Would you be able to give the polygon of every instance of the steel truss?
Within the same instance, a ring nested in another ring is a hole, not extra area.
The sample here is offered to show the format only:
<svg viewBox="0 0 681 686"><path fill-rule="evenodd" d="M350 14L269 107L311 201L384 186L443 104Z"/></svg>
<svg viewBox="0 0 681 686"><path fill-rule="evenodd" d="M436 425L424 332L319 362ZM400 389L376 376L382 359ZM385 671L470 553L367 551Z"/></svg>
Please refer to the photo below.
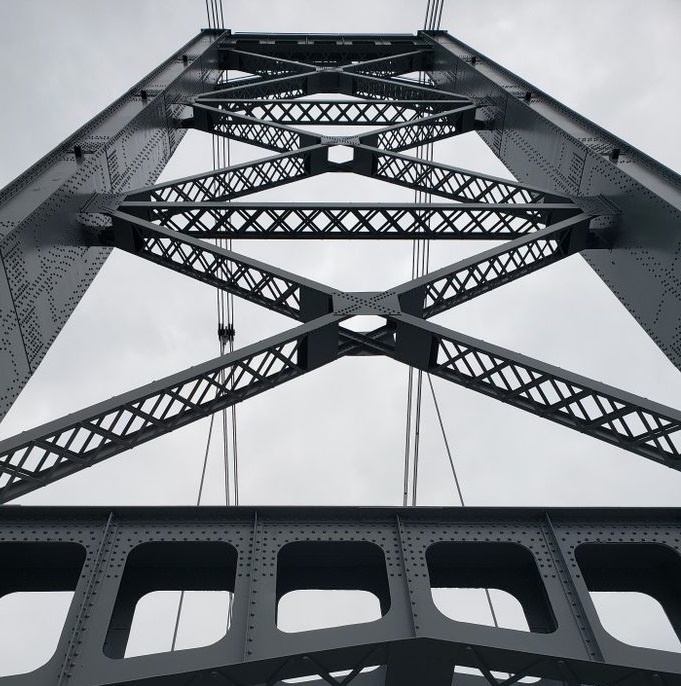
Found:
<svg viewBox="0 0 681 686"><path fill-rule="evenodd" d="M7 246L25 246L42 221L65 224L58 241L82 247L71 258L83 274L76 292L84 291L111 248L121 249L294 319L296 328L0 442L0 502L4 503L348 355L383 355L668 466L681 469L681 412L432 323L431 317L579 252L606 277L602 254L611 262L606 279L614 289L629 278L618 266L632 243L633 220L657 192L656 212L681 219L681 183L628 148L635 180L609 151L608 175L631 192L626 200L599 183L602 157L562 129L551 139L574 147L582 156L563 170L564 148L548 161L522 142L545 134L546 124L532 108L537 89L505 90L503 108L495 91L504 72L477 73L478 57L446 34L391 37L284 37L204 32L113 107L3 192L0 219L25 204L0 246L8 278L0 286L0 315L13 308L17 325L8 333L11 351L23 344L27 362L13 363L5 394L12 402L76 303L72 283L47 275L63 302L57 321L42 324L33 355L25 343L31 322L20 313L42 311L48 295L21 286L20 270L7 259ZM679 631L678 587L667 578L679 563L654 546L678 546L678 512L539 511L236 510L52 511L2 508L0 535L18 561L8 578L21 587L22 567L32 563L11 540L44 544L48 535L86 547L86 568L72 548L55 554L77 594L56 658L44 668L12 684L277 684L283 679L315 674L328 683L406 686L428 674L432 684L450 685L455 666L478 668L481 676L457 675L459 681L509 686L527 675L568 684L676 684L681 678L679 657L636 648L623 649L601 629L587 593L619 582L618 590L646 589L659 594ZM233 238L295 238L486 239L504 241L489 250L382 292L343 292L201 239ZM211 648L129 662L122 659L136 600L153 582L135 545L154 544L167 569L162 583L234 591L234 616L228 638ZM317 635L284 636L274 628L272 603L307 575L300 559L311 560L322 588L347 588L345 549L353 556L369 555L350 580L377 593L386 616L372 628L348 627ZM326 173L353 173L419 191L434 202L390 205L247 202L245 196ZM532 632L524 634L448 622L433 609L430 586L481 583L510 590L521 598ZM159 184L154 181L189 127L272 150L270 157ZM510 181L404 154L415 147L475 130L521 179ZM30 197L29 179L68 163L73 175L54 193L64 202ZM673 360L667 323L652 324L648 311L620 296ZM376 130L351 137L322 136L299 127L312 124L377 126ZM356 315L378 315L385 323L373 331L357 333L343 324ZM279 551L294 540L310 542L310 551L282 559ZM631 550L636 542L645 542L651 556L645 564ZM44 548L34 576L48 584ZM336 145L351 150L349 161L333 161ZM225 83L224 70L240 70L251 75ZM315 562L316 543L337 547ZM655 177L642 191L639 166ZM626 581L611 581L610 568L626 571ZM408 76L421 70L431 77L422 85ZM215 555L199 542L225 544ZM201 575L190 558L206 555ZM222 558L228 570L205 571ZM37 248L52 260L53 246Z"/></svg>

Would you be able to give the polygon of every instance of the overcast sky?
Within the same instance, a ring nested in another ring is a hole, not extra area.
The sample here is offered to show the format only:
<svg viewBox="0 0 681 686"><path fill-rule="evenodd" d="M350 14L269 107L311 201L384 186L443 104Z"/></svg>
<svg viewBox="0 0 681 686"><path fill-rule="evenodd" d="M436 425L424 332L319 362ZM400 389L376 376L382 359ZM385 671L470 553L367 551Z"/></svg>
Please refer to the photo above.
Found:
<svg viewBox="0 0 681 686"><path fill-rule="evenodd" d="M681 170L680 96L678 82L681 5L677 0L481 0L466 3L446 0L443 28L673 169ZM81 0L1 0L0 5L0 81L4 95L0 116L0 186L4 185L112 101L206 25L204 2L197 0L120 0L106 3ZM243 504L399 505L401 498L407 368L385 358L345 359L249 401L238 408L241 500ZM2 438L215 356L215 293L209 288L125 254L113 254L0 428ZM678 506L681 474L474 393L434 379L467 501L469 505ZM489 293L437 319L440 323L675 407L681 407L681 376L579 256ZM207 430L205 420L20 499L23 504L191 504L195 500ZM426 1L249 0L244 2L225 1L226 24L235 31L413 32L422 26ZM236 250L346 290L380 290L408 279L411 250L409 243L326 242L285 243L236 242ZM333 179L317 178L260 195L263 200L411 201L413 193L377 182L334 174ZM456 495L429 395L424 396L419 503L456 505ZM436 160L495 174L509 175L474 134L436 145ZM236 315L237 347L295 326L293 321L238 301ZM168 179L209 169L210 138L191 132L161 178ZM444 265L489 245L441 243L432 245L432 267ZM217 442L212 457L206 503L222 502ZM262 150L234 144L234 161L265 156Z"/></svg>

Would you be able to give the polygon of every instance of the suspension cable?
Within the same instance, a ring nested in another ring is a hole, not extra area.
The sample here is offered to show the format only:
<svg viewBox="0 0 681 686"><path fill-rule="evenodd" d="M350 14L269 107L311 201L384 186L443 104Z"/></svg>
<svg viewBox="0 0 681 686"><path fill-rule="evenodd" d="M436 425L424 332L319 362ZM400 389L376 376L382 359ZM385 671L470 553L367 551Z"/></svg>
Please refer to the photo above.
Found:
<svg viewBox="0 0 681 686"><path fill-rule="evenodd" d="M221 356L225 354L225 333L231 333L229 340L229 350L233 353L233 299L225 298L225 293L217 288L217 308L219 347ZM213 169L222 168L226 159L228 167L230 158L229 142L214 135L211 140ZM210 29L224 28L224 13L222 0L205 0L208 25ZM200 506L204 490L209 454L215 420L215 415L211 414L209 428L196 501L196 507ZM223 435L223 459L225 478L225 504L230 505L229 488L229 480L227 414L226 408L222 413ZM176 651L177 641L186 592L181 590L176 615L170 652ZM232 431L235 489L235 504L238 504L238 497L236 453L236 411L232 405ZM232 599L231 596L228 608L228 629L231 619ZM221 383L225 383L224 370L221 370ZM224 239L217 239L216 243L221 244ZM231 238L227 247L231 250Z"/></svg>
<svg viewBox="0 0 681 686"><path fill-rule="evenodd" d="M453 458L451 450L431 376L427 374L433 402L461 507L465 507L465 501ZM417 491L419 442L420 433L421 389L422 371L418 370L416 410L412 488L412 505L416 504ZM444 7L445 0L428 0L425 17L424 28L431 31L440 29ZM420 257L420 273L416 273L415 266L419 261L419 249L417 245L419 241L415 242L412 257L412 279L428 273L429 263L429 240L422 240L423 246ZM489 589L484 590L494 626L498 629L499 625ZM411 407L413 368L410 369L407 431L410 434L411 424ZM407 437L405 461L405 494L404 503L406 506L406 492L408 479L409 457L409 439ZM426 157L430 162L433 158L433 146L431 142L427 147ZM433 200L428 195L427 203ZM420 195L416 193L417 202ZM423 156L419 152L418 157Z"/></svg>
<svg viewBox="0 0 681 686"><path fill-rule="evenodd" d="M204 487L210 447L214 423L215 415L211 414L209 428L201 474L196 502L196 507L200 506ZM175 651L177 640L180 622L184 602L185 590L181 591L176 615L171 648L171 652Z"/></svg>
<svg viewBox="0 0 681 686"><path fill-rule="evenodd" d="M427 373L427 376L436 413L452 473L455 483L460 503L462 507L466 507L464 498L453 458L452 453L437 399L431 375ZM489 589L485 588L484 590L494 626L499 629L499 625Z"/></svg>

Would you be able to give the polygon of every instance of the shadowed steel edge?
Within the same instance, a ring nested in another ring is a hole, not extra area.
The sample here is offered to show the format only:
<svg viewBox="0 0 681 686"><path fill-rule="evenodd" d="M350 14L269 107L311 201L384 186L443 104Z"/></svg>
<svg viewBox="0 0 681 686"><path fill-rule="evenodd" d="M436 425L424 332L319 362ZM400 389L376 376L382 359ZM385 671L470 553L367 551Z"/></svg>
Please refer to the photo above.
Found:
<svg viewBox="0 0 681 686"><path fill-rule="evenodd" d="M0 193L0 371L0 412L6 413L114 246L296 319L289 331L0 442L0 503L12 499L347 355L385 355L677 469L681 463L681 412L428 322L428 318L579 251L677 367L681 365L681 302L679 273L681 186L678 176L443 32L375 36L243 34L206 30ZM314 675L327 683L401 686L421 682L449 686L455 667L474 668L479 676L456 672L454 682L512 684L529 675L567 684L678 683L681 676L680 655L625 646L603 631L589 596L593 590L640 591L658 598L678 634L681 630L678 510L404 510L316 508L262 509L175 509L9 508L0 511L1 590L75 590L75 595L55 658L33 673L0 679L1 684L278 684L282 679ZM510 239L505 244L384 292L346 293L203 241L219 237L266 238ZM136 601L148 591L167 589L234 591L234 615L226 639L208 648L123 660ZM290 635L275 629L276 602L288 589L307 588L369 589L380 599L383 619L368 625ZM249 194L325 173L357 173L430 194L434 203L378 205L247 202ZM433 606L431 588L481 586L506 589L521 601L530 633L463 624L445 618ZM161 184L154 183L188 127L266 148L269 157ZM515 182L413 157L412 148L475 130L517 178ZM290 125L350 123L379 127L360 136L330 137L305 132ZM381 316L385 325L363 334L343 327L344 320L361 313ZM218 81L226 68L254 75L228 83ZM309 98L326 92L359 98L348 102ZM405 76L421 69L431 76L431 85L419 84Z"/></svg>

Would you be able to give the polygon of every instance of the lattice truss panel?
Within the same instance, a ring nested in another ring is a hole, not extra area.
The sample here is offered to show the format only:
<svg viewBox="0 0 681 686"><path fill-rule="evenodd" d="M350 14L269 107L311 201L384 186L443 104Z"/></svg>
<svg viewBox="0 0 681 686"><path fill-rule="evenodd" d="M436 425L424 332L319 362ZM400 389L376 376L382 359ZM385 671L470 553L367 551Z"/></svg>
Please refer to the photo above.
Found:
<svg viewBox="0 0 681 686"><path fill-rule="evenodd" d="M222 49L223 67L253 74L233 82L224 82L185 103L193 109L183 125L266 148L276 153L266 158L139 189L117 196L101 194L90 205L85 226L101 226L105 216L110 228L90 229L102 245L114 246L299 321L297 328L0 443L0 501L7 501L347 355L385 355L676 469L681 465L681 412L429 323L430 317L583 250L609 247L607 228L617 222L617 211L597 198L563 197L543 189L429 161L408 154L411 149L447 137L486 128L477 102L404 76L431 68L432 55L426 47L395 54L342 57L338 52L291 55L287 59L233 46ZM214 245L205 238L273 238L505 239L501 245L381 293L346 293ZM414 204L379 204L248 203L245 196L323 173L351 172L425 193L433 202ZM377 126L357 137L330 138L300 129L304 124ZM343 321L357 314L379 314L386 322L374 332L357 333L343 326ZM338 144L353 150L351 161L333 162L328 151Z"/></svg>

